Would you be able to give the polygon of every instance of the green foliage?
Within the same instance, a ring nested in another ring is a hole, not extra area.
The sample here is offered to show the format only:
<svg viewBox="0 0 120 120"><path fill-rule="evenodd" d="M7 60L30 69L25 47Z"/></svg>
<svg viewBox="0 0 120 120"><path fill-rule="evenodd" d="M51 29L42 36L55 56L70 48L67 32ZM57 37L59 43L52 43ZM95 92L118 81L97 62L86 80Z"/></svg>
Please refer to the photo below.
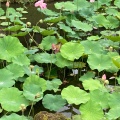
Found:
<svg viewBox="0 0 120 120"><path fill-rule="evenodd" d="M62 99L61 95L58 95L46 94L44 97L42 102L45 108L47 108L51 111L56 111L63 107L66 103L66 100Z"/></svg>
<svg viewBox="0 0 120 120"><path fill-rule="evenodd" d="M120 19L120 15L119 8L120 0L97 0L93 2L86 0L72 0L74 1L57 2L53 5L55 6L55 11L49 9L49 4L47 9L38 8L39 16L44 14L44 18L40 20L34 25L28 20L24 18L24 14L29 13L23 8L12 8L11 5L5 9L0 8L0 74L0 102L1 106L0 110L1 114L1 120L9 120L18 119L27 120L34 119L33 112L44 110L40 108L42 106L50 111L58 111L70 105L70 111L74 113L74 107L79 109L80 115L71 116L73 120L116 120L120 119L120 101L119 103L120 95L120 78L119 74L120 70L120 46L119 48L120 40L120 33L119 29ZM19 111L19 115L15 114ZM35 110L37 105L38 110ZM27 0L24 4L29 1ZM28 115L28 117L24 116Z"/></svg>

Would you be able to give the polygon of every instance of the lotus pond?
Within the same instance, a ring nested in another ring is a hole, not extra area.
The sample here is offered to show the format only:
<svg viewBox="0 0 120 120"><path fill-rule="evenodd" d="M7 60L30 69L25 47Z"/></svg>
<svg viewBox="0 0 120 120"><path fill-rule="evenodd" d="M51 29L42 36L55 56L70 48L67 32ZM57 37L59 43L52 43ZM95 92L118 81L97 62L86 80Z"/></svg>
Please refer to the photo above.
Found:
<svg viewBox="0 0 120 120"><path fill-rule="evenodd" d="M30 5L35 9L29 12L29 7L22 4L23 7L13 7L8 1L5 6L2 4L0 8L0 120L72 120L120 120L120 75L119 77L120 69L120 11L120 0L89 0L91 1L83 0L74 0L54 3L54 9L49 8L49 5L42 0ZM70 111L71 114L67 117L61 114ZM31 14L30 19L28 18L27 14ZM32 23L31 19L36 20L36 22ZM37 11L37 14L33 13Z"/></svg>

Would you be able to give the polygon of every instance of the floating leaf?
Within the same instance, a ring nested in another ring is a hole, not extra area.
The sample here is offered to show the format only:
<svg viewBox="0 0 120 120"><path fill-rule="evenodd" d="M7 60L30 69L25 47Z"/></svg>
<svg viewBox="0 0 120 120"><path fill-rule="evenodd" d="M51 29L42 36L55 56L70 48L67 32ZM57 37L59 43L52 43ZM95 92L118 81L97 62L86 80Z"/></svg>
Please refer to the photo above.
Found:
<svg viewBox="0 0 120 120"><path fill-rule="evenodd" d="M15 64L10 64L7 66L6 67L12 74L13 72L13 77L16 81L18 79L16 78L23 77L24 73L24 70L22 66Z"/></svg>
<svg viewBox="0 0 120 120"><path fill-rule="evenodd" d="M15 26L10 26L5 29L5 30L10 31L16 32L17 31L21 29L23 27L20 25L13 25Z"/></svg>
<svg viewBox="0 0 120 120"><path fill-rule="evenodd" d="M1 120L28 120L27 117L23 116L24 115L21 116L15 113L13 113L9 115L5 115L1 118L0 119Z"/></svg>
<svg viewBox="0 0 120 120"><path fill-rule="evenodd" d="M63 89L61 93L62 97L67 100L69 104L74 104L78 105L82 103L86 103L89 99L89 97L88 93L82 90L78 87L75 87L71 85L69 86L68 87Z"/></svg>
<svg viewBox="0 0 120 120"><path fill-rule="evenodd" d="M103 15L99 14L95 16L93 16L93 19L99 26L103 27L103 25L106 29L110 27L110 23Z"/></svg>
<svg viewBox="0 0 120 120"><path fill-rule="evenodd" d="M66 100L62 99L61 95L58 95L46 94L43 99L42 101L42 105L43 104L45 108L49 109L51 111L56 111L63 107L66 103Z"/></svg>
<svg viewBox="0 0 120 120"><path fill-rule="evenodd" d="M72 34L75 34L74 30L73 32L72 29L68 26L67 26L63 23L58 23L58 25L60 28L61 29L65 31L66 32L68 32Z"/></svg>
<svg viewBox="0 0 120 120"><path fill-rule="evenodd" d="M103 111L100 105L96 102L94 102L90 100L91 101L89 101L86 103L81 105L80 108L81 116L83 120L102 120L104 116L104 115Z"/></svg>
<svg viewBox="0 0 120 120"><path fill-rule="evenodd" d="M99 80L89 79L88 80L84 80L82 83L83 85L85 90L89 90L92 91L98 89L102 89L103 85L101 84Z"/></svg>
<svg viewBox="0 0 120 120"><path fill-rule="evenodd" d="M119 8L120 8L119 4L120 6L120 0L115 0L114 2L114 6L115 5Z"/></svg>
<svg viewBox="0 0 120 120"><path fill-rule="evenodd" d="M116 108L112 107L107 114L108 115L106 115L109 120L115 120L120 117L120 112L119 114L120 108L120 107L114 107Z"/></svg>
<svg viewBox="0 0 120 120"><path fill-rule="evenodd" d="M54 92L57 92L59 87L62 83L60 79L54 79L51 81L47 81L47 90L54 90Z"/></svg>
<svg viewBox="0 0 120 120"><path fill-rule="evenodd" d="M83 30L84 32L91 31L92 31L93 28L91 27L93 26L86 23L84 23L80 21L72 20L72 24L75 28Z"/></svg>
<svg viewBox="0 0 120 120"><path fill-rule="evenodd" d="M103 53L103 48L102 47L98 42L86 40L87 41L82 41L81 44L83 45L85 52L85 54L90 54L99 53L99 54Z"/></svg>
<svg viewBox="0 0 120 120"><path fill-rule="evenodd" d="M98 104L103 108L101 109L105 109L109 108L109 107L108 103L109 93L104 91L103 89L97 89L93 91L90 91L90 97L92 101ZM95 85L96 84L92 85L95 86Z"/></svg>
<svg viewBox="0 0 120 120"><path fill-rule="evenodd" d="M39 63L55 63L56 61L55 54L41 53L40 54L36 54L34 57L35 61L37 61Z"/></svg>
<svg viewBox="0 0 120 120"><path fill-rule="evenodd" d="M73 62L68 60L62 57L60 53L58 53L56 54L56 61L55 63L58 67L60 67L60 68L64 68L65 66L70 66L71 65L73 67ZM61 62L62 61L62 62ZM72 64L72 65L71 64Z"/></svg>
<svg viewBox="0 0 120 120"><path fill-rule="evenodd" d="M21 66L25 66L30 65L30 61L26 55L24 54L23 54L13 57L12 62Z"/></svg>
<svg viewBox="0 0 120 120"><path fill-rule="evenodd" d="M20 108L23 103L26 107L27 105L28 107L29 103L24 97L22 94L23 93L16 88L12 87L10 88L2 88L0 91L0 102L2 106L3 109L10 112L13 111L13 112L17 112L21 110L21 108Z"/></svg>
<svg viewBox="0 0 120 120"><path fill-rule="evenodd" d="M71 1L66 1L68 2L63 2L57 3L59 2L55 3L55 8L60 9L62 9L68 11L72 11L77 10L77 6L72 3Z"/></svg>
<svg viewBox="0 0 120 120"><path fill-rule="evenodd" d="M53 30L42 30L41 33L42 35L46 36L55 34L55 31Z"/></svg>
<svg viewBox="0 0 120 120"><path fill-rule="evenodd" d="M95 73L91 71L88 71L88 72L84 74L84 75L79 78L80 81L82 81L90 79L95 77Z"/></svg>
<svg viewBox="0 0 120 120"><path fill-rule="evenodd" d="M27 99L32 101L36 101L36 102L42 99L43 97L43 93L46 89L47 85L46 87L46 82L43 78L39 78L39 77L35 75L32 75L26 79L23 85L23 94L26 98Z"/></svg>
<svg viewBox="0 0 120 120"><path fill-rule="evenodd" d="M5 11L1 8L0 9L0 16L4 15Z"/></svg>
<svg viewBox="0 0 120 120"><path fill-rule="evenodd" d="M58 16L60 17L50 17L45 19L44 22L51 23L56 23L61 21L65 19L67 17L63 16Z"/></svg>
<svg viewBox="0 0 120 120"><path fill-rule="evenodd" d="M98 54L93 54L89 55L89 56L87 61L89 65L92 70L97 69L100 73L100 71L105 70L110 68L112 61L111 63L111 59L108 55Z"/></svg>
<svg viewBox="0 0 120 120"><path fill-rule="evenodd" d="M84 51L84 47L79 43L67 42L69 43L65 43L64 46L63 44L60 50L62 56L68 60L73 61L76 59L78 59L83 55Z"/></svg>
<svg viewBox="0 0 120 120"><path fill-rule="evenodd" d="M8 36L3 37L5 38L0 38L0 59L6 60L10 62L12 58L16 56L21 54L22 52L23 54L24 49L23 45L22 45L18 39L19 38Z"/></svg>
<svg viewBox="0 0 120 120"><path fill-rule="evenodd" d="M0 69L0 89L4 87L12 87L15 83L15 81L13 79L13 73L8 70L5 68L4 69Z"/></svg>
<svg viewBox="0 0 120 120"><path fill-rule="evenodd" d="M52 44L57 44L57 38L56 40L55 36L46 36L48 37L44 37L40 45L39 44L40 48L42 46L43 49L46 50L50 50L52 48Z"/></svg>

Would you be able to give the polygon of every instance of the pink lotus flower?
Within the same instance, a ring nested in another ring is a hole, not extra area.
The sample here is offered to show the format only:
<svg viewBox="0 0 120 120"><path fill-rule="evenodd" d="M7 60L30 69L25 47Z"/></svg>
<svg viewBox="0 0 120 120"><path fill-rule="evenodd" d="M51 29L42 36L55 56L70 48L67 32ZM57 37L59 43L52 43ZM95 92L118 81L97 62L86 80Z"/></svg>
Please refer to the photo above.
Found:
<svg viewBox="0 0 120 120"><path fill-rule="evenodd" d="M8 0L6 3L6 7L9 7L10 6L10 2Z"/></svg>
<svg viewBox="0 0 120 120"><path fill-rule="evenodd" d="M46 9L47 7L46 8L47 4L43 2L45 1L43 0L39 0L39 1L35 3L35 7L40 7L42 9Z"/></svg>
<svg viewBox="0 0 120 120"><path fill-rule="evenodd" d="M102 76L102 80L106 80L106 74L103 74Z"/></svg>
<svg viewBox="0 0 120 120"><path fill-rule="evenodd" d="M58 53L60 50L61 46L60 42L59 44L52 44L52 46L51 46L53 51L55 52L53 53Z"/></svg>
<svg viewBox="0 0 120 120"><path fill-rule="evenodd" d="M95 0L90 0L90 2L95 2Z"/></svg>

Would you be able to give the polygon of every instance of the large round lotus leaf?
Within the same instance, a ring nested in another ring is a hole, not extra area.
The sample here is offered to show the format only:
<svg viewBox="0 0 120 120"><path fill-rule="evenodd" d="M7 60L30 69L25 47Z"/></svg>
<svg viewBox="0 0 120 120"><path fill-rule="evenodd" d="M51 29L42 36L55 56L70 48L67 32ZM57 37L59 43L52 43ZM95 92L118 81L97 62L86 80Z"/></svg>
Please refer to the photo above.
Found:
<svg viewBox="0 0 120 120"><path fill-rule="evenodd" d="M56 61L56 59L55 54L42 53L34 55L35 62L36 61L39 63L55 63Z"/></svg>
<svg viewBox="0 0 120 120"><path fill-rule="evenodd" d="M15 64L11 64L7 66L7 68L12 74L13 72L13 78L16 79L20 77L23 77L24 73L24 70L22 66Z"/></svg>
<svg viewBox="0 0 120 120"><path fill-rule="evenodd" d="M79 43L67 42L69 43L65 43L64 46L63 44L60 50L61 54L64 58L68 60L73 61L76 59L78 59L83 55L84 51L84 47Z"/></svg>
<svg viewBox="0 0 120 120"><path fill-rule="evenodd" d="M51 81L47 81L47 90L54 90L54 92L58 91L59 86L62 84L61 80L60 79L54 79Z"/></svg>
<svg viewBox="0 0 120 120"><path fill-rule="evenodd" d="M102 46L96 41L92 41L86 40L88 41L83 41L80 43L84 46L85 54L90 54L97 53L101 54L103 51Z"/></svg>
<svg viewBox="0 0 120 120"><path fill-rule="evenodd" d="M86 102L88 103L83 104L80 106L80 110L81 116L83 120L103 120L104 114L102 109L100 105L96 102L94 102L90 100L91 101Z"/></svg>
<svg viewBox="0 0 120 120"><path fill-rule="evenodd" d="M0 69L0 89L4 87L10 87L14 85L15 83L15 81L13 79L13 73L11 72L5 68L4 69Z"/></svg>
<svg viewBox="0 0 120 120"><path fill-rule="evenodd" d="M72 20L72 24L75 28L85 31L83 32L92 31L93 27L92 29L92 25L85 23L84 23L80 21Z"/></svg>
<svg viewBox="0 0 120 120"><path fill-rule="evenodd" d="M118 19L116 17L112 16L107 16L107 20L109 20L111 26L109 27L112 29L119 27L119 23L120 23Z"/></svg>
<svg viewBox="0 0 120 120"><path fill-rule="evenodd" d="M56 111L63 107L66 103L66 100L62 99L61 95L58 95L46 94L43 99L42 102L43 106L51 111Z"/></svg>
<svg viewBox="0 0 120 120"><path fill-rule="evenodd" d="M103 15L99 14L97 14L97 15L92 17L95 22L102 27L104 26L106 29L110 27L110 23L109 20L106 19Z"/></svg>
<svg viewBox="0 0 120 120"><path fill-rule="evenodd" d="M23 54L24 49L23 45L19 42L18 38L9 36L5 36L4 38L0 38L0 59L6 60L6 61L10 62L11 61L11 57L12 59L13 57L21 54L22 52Z"/></svg>
<svg viewBox="0 0 120 120"><path fill-rule="evenodd" d="M55 7L56 9L60 9L64 10L71 11L77 10L77 6L72 3L73 2L68 1L66 2L61 2L57 3L59 2L55 3Z"/></svg>
<svg viewBox="0 0 120 120"><path fill-rule="evenodd" d="M74 104L78 105L82 103L86 103L89 99L89 94L86 92L82 90L78 87L75 87L71 85L69 86L68 87L63 89L61 93L62 97L67 100L69 104Z"/></svg>
<svg viewBox="0 0 120 120"><path fill-rule="evenodd" d="M27 99L33 101L38 101L42 99L43 97L43 93L46 89L47 85L46 86L46 81L42 78L38 77L40 76L34 75L32 75L26 79L23 85L23 94L26 98Z"/></svg>
<svg viewBox="0 0 120 120"><path fill-rule="evenodd" d="M98 90L90 91L90 97L92 101L97 103L101 105L100 106L103 108L101 109L105 109L109 108L108 102L109 94L110 93L106 92L102 89L96 89Z"/></svg>
<svg viewBox="0 0 120 120"><path fill-rule="evenodd" d="M120 112L118 111L120 111L120 107L119 106L117 107L113 108L115 107L113 107L110 109L106 116L107 116L108 120L117 120L118 117L118 120L119 120L120 116Z"/></svg>
<svg viewBox="0 0 120 120"><path fill-rule="evenodd" d="M48 37L44 37L40 45L40 47L44 49L45 50L50 50L52 48L52 44L57 44L57 38L56 40L55 36L46 36Z"/></svg>
<svg viewBox="0 0 120 120"><path fill-rule="evenodd" d="M98 54L92 54L88 56L88 60L87 61L89 65L92 70L97 69L99 72L103 70L109 69L111 65L111 59L108 55Z"/></svg>
<svg viewBox="0 0 120 120"><path fill-rule="evenodd" d="M90 91L98 89L102 89L103 85L101 84L99 80L89 79L88 80L84 80L82 84L83 84L85 90L90 90Z"/></svg>
<svg viewBox="0 0 120 120"><path fill-rule="evenodd" d="M2 116L4 117L0 118L0 120L28 120L27 117L23 116L24 115L21 116L15 113L11 113L13 114Z"/></svg>
<svg viewBox="0 0 120 120"><path fill-rule="evenodd" d="M114 6L115 5L119 8L120 8L119 4L120 6L120 0L115 0L114 2Z"/></svg>
<svg viewBox="0 0 120 120"><path fill-rule="evenodd" d="M72 66L73 68L73 62L68 60L61 56L61 53L57 53L56 56L56 62L55 63L58 67L63 68L66 66ZM61 63L61 61L62 61L62 62Z"/></svg>
<svg viewBox="0 0 120 120"><path fill-rule="evenodd" d="M24 54L23 54L13 57L12 62L21 66L30 65L30 61L26 55Z"/></svg>
<svg viewBox="0 0 120 120"><path fill-rule="evenodd" d="M2 88L0 91L0 102L1 104L3 109L10 112L10 111L17 112L21 110L21 108L20 108L23 103L26 107L27 105L28 107L29 103L22 94L23 93L16 88L12 87L13 88Z"/></svg>

